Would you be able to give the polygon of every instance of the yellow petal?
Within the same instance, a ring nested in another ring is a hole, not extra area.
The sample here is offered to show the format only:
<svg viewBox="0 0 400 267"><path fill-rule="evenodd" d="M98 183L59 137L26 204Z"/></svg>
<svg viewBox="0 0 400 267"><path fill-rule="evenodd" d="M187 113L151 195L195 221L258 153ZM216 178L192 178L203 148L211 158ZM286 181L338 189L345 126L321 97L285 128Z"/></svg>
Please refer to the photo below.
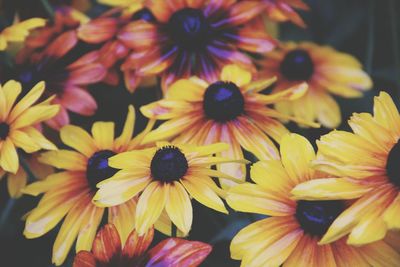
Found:
<svg viewBox="0 0 400 267"><path fill-rule="evenodd" d="M21 189L25 187L27 183L27 175L23 169L19 168L18 172L15 175L11 174L8 175L7 180L8 191L11 197L13 198L17 198L21 196L22 194Z"/></svg>
<svg viewBox="0 0 400 267"><path fill-rule="evenodd" d="M28 194L33 196L37 196L42 193L46 192L52 189L65 186L69 183L81 178L79 174L74 172L64 171L65 172L60 172L52 174L51 174L43 180L32 183L25 187L22 191L23 193Z"/></svg>
<svg viewBox="0 0 400 267"><path fill-rule="evenodd" d="M256 163L251 166L250 173L251 179L259 185L263 187L265 190L273 192L279 192L283 194L287 194L293 186L293 181L289 177L280 160L266 160L264 161L260 161Z"/></svg>
<svg viewBox="0 0 400 267"><path fill-rule="evenodd" d="M159 218L161 213L165 206L168 192L168 184L161 184L158 182L153 182L148 185L139 198L137 206L136 215L135 228L140 236L141 235L145 234L154 224Z"/></svg>
<svg viewBox="0 0 400 267"><path fill-rule="evenodd" d="M128 108L128 113L126 119L121 135L115 140L115 149L119 149L124 146L128 145L131 139L133 134L136 117L134 107L130 104Z"/></svg>
<svg viewBox="0 0 400 267"><path fill-rule="evenodd" d="M42 148L48 150L56 150L57 148L54 144L47 139L42 133L35 128L33 127L26 127L25 129L24 127L24 132L30 136L34 141L37 144Z"/></svg>
<svg viewBox="0 0 400 267"><path fill-rule="evenodd" d="M182 79L173 83L169 88L166 94L166 98L174 100L180 100L190 102L202 101L204 92L205 92L205 88L199 84L191 80L187 79Z"/></svg>
<svg viewBox="0 0 400 267"><path fill-rule="evenodd" d="M87 166L87 158L81 154L77 152L68 150L59 150L55 151L51 151L40 154L39 161L41 162L55 167L61 169L76 171L85 171Z"/></svg>
<svg viewBox="0 0 400 267"><path fill-rule="evenodd" d="M19 160L17 152L15 147L10 138L7 138L3 143L1 147L0 154L0 167L4 169L5 171L10 172L14 174L18 171L19 164Z"/></svg>
<svg viewBox="0 0 400 267"><path fill-rule="evenodd" d="M102 150L111 150L113 149L114 139L114 123L112 122L95 122L92 127L92 134L95 142L98 148Z"/></svg>
<svg viewBox="0 0 400 267"><path fill-rule="evenodd" d="M85 222L81 225L81 229L79 231L77 240L76 245L76 252L82 251L83 250L90 251L92 247L92 244L103 216L104 210L105 209L101 208L93 207L90 212L86 213L84 219L83 217L83 222Z"/></svg>
<svg viewBox="0 0 400 267"><path fill-rule="evenodd" d="M121 239L121 243L124 244L132 230L134 229L135 222L136 206L136 201L134 197L132 199L120 205L108 208L108 223L112 223L117 229Z"/></svg>
<svg viewBox="0 0 400 267"><path fill-rule="evenodd" d="M224 81L232 82L233 83L239 87L249 84L252 78L252 76L250 72L236 65L228 65L224 67L223 68L221 72L221 80Z"/></svg>
<svg viewBox="0 0 400 267"><path fill-rule="evenodd" d="M277 79L277 77L275 76L273 77L268 79L264 79L252 82L247 85L243 86L244 93L245 92L257 93L259 92L266 89L267 88L274 83Z"/></svg>
<svg viewBox="0 0 400 267"><path fill-rule="evenodd" d="M386 236L387 228L383 219L381 216L381 213L378 209L378 212L371 212L362 217L360 222L357 226L353 228L347 240L347 244L358 246L368 244L377 241L381 240Z"/></svg>
<svg viewBox="0 0 400 267"><path fill-rule="evenodd" d="M314 171L311 167L311 161L315 159L315 154L314 150L312 146L307 139L299 135L295 134L288 134L282 138L280 150L281 152L282 162L288 175L296 184L313 178Z"/></svg>
<svg viewBox="0 0 400 267"><path fill-rule="evenodd" d="M110 158L109 157L108 163L111 167L119 169L125 169L134 167L139 166L145 167L149 167L151 159L152 158L149 158L147 154L150 154L150 150L148 153L143 153L143 150L132 150L134 151L123 152L116 155ZM152 156L155 152L155 149L152 149Z"/></svg>
<svg viewBox="0 0 400 267"><path fill-rule="evenodd" d="M272 104L278 102L285 101L289 101L298 99L305 95L308 89L308 84L304 82L285 90L268 95L264 95L258 94L257 96L257 100L264 104Z"/></svg>
<svg viewBox="0 0 400 267"><path fill-rule="evenodd" d="M22 128L28 126L34 125L52 118L58 113L60 109L60 105L36 105L38 106L31 107L26 110L22 113L20 115L15 121L12 126L16 129Z"/></svg>
<svg viewBox="0 0 400 267"><path fill-rule="evenodd" d="M12 132L10 138L13 142L16 147L22 148L25 152L30 153L32 153L41 149L41 148L37 143L33 141L31 137L24 132L23 131L15 130L13 131Z"/></svg>
<svg viewBox="0 0 400 267"><path fill-rule="evenodd" d="M372 189L370 186L359 183L354 182L349 180L345 178L325 178L323 179L317 179L304 182L295 186L291 192L296 199L311 200L326 200L349 199L353 199L361 197Z"/></svg>
<svg viewBox="0 0 400 267"><path fill-rule="evenodd" d="M379 241L368 245L362 246L358 248L359 253L366 259L371 266L383 267L390 266L398 266L400 259L400 254L387 244L383 241Z"/></svg>
<svg viewBox="0 0 400 267"><path fill-rule="evenodd" d="M389 94L385 92L381 91L378 97L374 97L374 118L383 126L388 129L393 129L396 133L398 137L400 133L400 116L395 104Z"/></svg>
<svg viewBox="0 0 400 267"><path fill-rule="evenodd" d="M393 228L400 229L400 195L399 193L384 213L384 220L386 223L388 228L391 229Z"/></svg>
<svg viewBox="0 0 400 267"><path fill-rule="evenodd" d="M60 131L60 136L63 143L73 148L88 157L91 157L98 149L92 138L86 131L79 127L71 125L68 125L63 127Z"/></svg>
<svg viewBox="0 0 400 267"><path fill-rule="evenodd" d="M174 224L182 231L184 235L188 234L191 228L193 217L193 212L191 202L187 192L179 182L175 182L170 185L168 194L165 208L168 215Z"/></svg>
<svg viewBox="0 0 400 267"><path fill-rule="evenodd" d="M9 80L3 85L2 89L4 96L5 100L5 104L4 106L5 110L4 117L7 117L17 98L20 94L22 89L20 83L14 80Z"/></svg>
<svg viewBox="0 0 400 267"><path fill-rule="evenodd" d="M226 214L228 213L223 202L219 197L207 184L195 179L196 178L197 177L193 177L194 179L185 179L181 180L181 182L185 188L193 198L202 204L210 208Z"/></svg>

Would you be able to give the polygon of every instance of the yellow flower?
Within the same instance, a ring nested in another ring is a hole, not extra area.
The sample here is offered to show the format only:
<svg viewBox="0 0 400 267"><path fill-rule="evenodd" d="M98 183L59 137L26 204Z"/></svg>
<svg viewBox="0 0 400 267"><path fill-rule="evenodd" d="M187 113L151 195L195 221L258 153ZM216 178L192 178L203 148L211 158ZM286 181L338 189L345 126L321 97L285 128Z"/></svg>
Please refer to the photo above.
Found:
<svg viewBox="0 0 400 267"><path fill-rule="evenodd" d="M4 29L0 33L0 51L6 50L9 41L10 42L23 42L25 39L29 34L30 30L40 27L44 26L46 22L46 20L41 18L33 18L17 23L16 23Z"/></svg>
<svg viewBox="0 0 400 267"><path fill-rule="evenodd" d="M164 209L173 223L186 235L190 230L192 223L192 208L190 196L206 206L223 213L228 213L220 197L226 194L218 187L211 177L221 177L236 180L228 175L210 168L213 165L235 162L244 163L244 160L233 160L221 157L213 157L212 155L226 149L229 145L221 143L205 146L174 145L164 142L157 143L157 147L135 151L122 153L109 159L110 167L122 169L111 178L98 184L99 189L94 198L95 203L100 206L111 206L118 205L140 194L138 201L136 212L135 228L139 235L145 234L157 220Z"/></svg>
<svg viewBox="0 0 400 267"><path fill-rule="evenodd" d="M292 192L297 198L308 199L357 199L354 203L334 221L332 225L321 241L324 244L334 241L350 233L347 243L355 245L366 244L384 238L388 229L400 229L400 174L399 170L400 150L400 116L390 96L383 91L374 101L374 115L366 113L354 114L348 122L354 132L334 131L322 137L317 143L319 149L317 158L313 165L318 169L338 178L321 179L307 182L297 186Z"/></svg>
<svg viewBox="0 0 400 267"><path fill-rule="evenodd" d="M148 142L173 138L173 143L189 143L199 145L221 142L228 143L230 148L220 153L221 156L237 159L243 159L242 148L253 153L258 159L273 158L280 158L277 149L269 136L279 143L283 135L289 132L277 119L293 119L266 106L277 102L297 99L306 93L307 85L303 83L286 90L277 94L265 95L259 93L274 82L275 78L265 80L253 80L251 73L235 65L226 65L222 71L220 80L210 84L197 78L183 79L176 82L169 88L164 99L142 107L141 111L147 117L166 121L159 127L151 132L145 137L144 142ZM220 170L240 179L245 180L245 169L243 165L234 163L221 166ZM222 179L222 184L229 186L233 182ZM300 119L294 119L299 122L308 123Z"/></svg>
<svg viewBox="0 0 400 267"><path fill-rule="evenodd" d="M228 193L227 202L233 208L239 211L257 213L272 216L253 223L242 229L233 239L231 245L231 255L233 259L242 260L242 266L250 267L261 266L283 266L287 267L305 266L309 267L330 266L397 266L400 261L400 256L393 247L384 241L380 241L360 247L354 247L347 245L344 238L340 239L333 243L325 245L318 244L321 237L335 218L345 209L346 202L339 200L317 201L299 200L297 201L290 197L290 192L297 184L307 181L314 181L323 174L311 169L311 162L315 157L315 153L311 145L305 138L295 134L290 134L283 137L280 148L281 160L271 160L256 162L251 169L251 178L256 184L245 183L232 188Z"/></svg>
<svg viewBox="0 0 400 267"><path fill-rule="evenodd" d="M45 89L45 82L40 82L33 87L21 100L16 103L16 100L21 93L21 84L13 80L10 80L2 86L0 84L0 169L13 174L17 173L19 166L19 160L16 148L20 148L27 153L32 153L42 149L52 150L56 149L55 145L45 138L34 126L55 116L59 110L59 105L53 105L49 104L52 98L50 98L38 104L34 105L42 95Z"/></svg>
<svg viewBox="0 0 400 267"><path fill-rule="evenodd" d="M118 171L108 165L108 158L118 153L138 148L143 135L153 126L150 122L146 130L132 139L134 129L135 115L134 109L130 105L123 131L119 137L114 138L114 122L98 122L94 123L91 130L92 136L81 128L70 125L63 127L60 131L61 142L75 150L62 149L43 153L39 160L60 170L59 172L49 175L45 180L33 183L23 189L24 193L36 196L43 193L44 195L36 208L31 211L27 217L24 232L26 238L37 238L50 231L65 217L54 244L52 262L60 266L64 261L76 238L76 251L91 249L93 240L106 209L94 205L91 200L95 194L97 183L111 176ZM129 199L123 204L108 209L108 222L114 224L121 235L123 243L133 228L136 203L136 199ZM169 222L163 222L166 226Z"/></svg>
<svg viewBox="0 0 400 267"><path fill-rule="evenodd" d="M280 48L267 54L265 58L260 62L262 66L264 75L276 75L279 80L274 91L280 91L294 84L305 81L309 84L309 89L303 98L294 101L277 103L275 106L280 112L302 118L308 121L317 121L327 128L336 128L341 122L341 115L339 106L331 95L332 94L347 98L354 98L362 96L362 92L372 87L372 82L370 78L362 69L361 63L355 58L347 54L339 52L328 46L319 46L315 44L307 42L303 42L298 44L292 43L281 44Z"/></svg>

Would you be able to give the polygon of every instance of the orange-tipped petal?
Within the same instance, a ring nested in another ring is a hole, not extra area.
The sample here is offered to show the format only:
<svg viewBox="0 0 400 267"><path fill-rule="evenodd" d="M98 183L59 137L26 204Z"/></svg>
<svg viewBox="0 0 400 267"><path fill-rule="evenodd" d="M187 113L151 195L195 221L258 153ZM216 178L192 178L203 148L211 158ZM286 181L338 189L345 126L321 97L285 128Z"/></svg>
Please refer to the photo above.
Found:
<svg viewBox="0 0 400 267"><path fill-rule="evenodd" d="M111 258L121 253L121 241L119 235L115 226L111 224L106 224L99 232L96 236L95 241L94 239L92 251L96 259L103 262L110 262Z"/></svg>

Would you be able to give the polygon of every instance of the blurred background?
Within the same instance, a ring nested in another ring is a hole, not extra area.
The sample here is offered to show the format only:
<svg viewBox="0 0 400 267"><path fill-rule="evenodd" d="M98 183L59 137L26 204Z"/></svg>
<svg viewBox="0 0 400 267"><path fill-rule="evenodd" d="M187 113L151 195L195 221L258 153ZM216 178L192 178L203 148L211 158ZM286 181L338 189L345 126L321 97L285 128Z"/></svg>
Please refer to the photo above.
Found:
<svg viewBox="0 0 400 267"><path fill-rule="evenodd" d="M278 39L282 41L294 41L309 40L317 43L330 45L343 52L349 53L361 61L374 82L373 90L367 92L363 98L346 100L337 97L342 110L343 122L340 129L349 129L346 121L353 112L371 112L373 98L381 90L387 91L399 106L400 97L400 0L304 0L310 7L310 12L300 12L309 28L303 29L289 23L280 24ZM36 205L38 198L24 196L16 200L10 199L7 192L6 179L1 179L0 184L0 266L9 267L44 267L51 266L51 251L58 227L40 239L26 240L22 234L24 223L21 217ZM214 250L202 266L220 267L229 266L240 266L239 262L230 260L229 251L229 243L233 236L242 228L260 217L231 211L229 216L215 212L194 202L194 223L189 238L213 244ZM94 120L116 121L120 128L125 117L128 105L133 103L137 110L142 105L156 100L160 94L159 88L143 88L131 95L123 86L111 88L101 84L89 88L98 102L99 109L95 116L89 118L73 117L73 123L89 128ZM0 30L2 24L12 21L16 12L23 18L38 16L46 17L46 8L41 0L0 0ZM327 133L328 129L302 129L290 124L290 130L305 136L314 144L321 134ZM95 16L106 10L106 7L86 0L84 8L90 16ZM136 131L142 130L146 121L139 113ZM0 74L0 81L7 80L12 73ZM50 4L70 3L79 1L55 1L49 0ZM72 252L64 266L72 266L73 256ZM154 242L166 237L158 234ZM1 63L4 64L4 58L0 57Z"/></svg>

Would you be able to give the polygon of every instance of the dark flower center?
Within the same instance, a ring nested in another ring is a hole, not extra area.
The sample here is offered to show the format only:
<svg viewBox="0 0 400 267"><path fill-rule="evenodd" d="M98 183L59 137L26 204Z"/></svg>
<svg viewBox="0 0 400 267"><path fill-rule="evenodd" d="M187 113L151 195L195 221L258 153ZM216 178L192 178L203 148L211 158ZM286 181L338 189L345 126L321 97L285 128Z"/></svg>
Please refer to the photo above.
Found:
<svg viewBox="0 0 400 267"><path fill-rule="evenodd" d="M132 20L144 20L148 22L155 22L156 20L154 16L151 11L147 8L143 8L141 9L132 15Z"/></svg>
<svg viewBox="0 0 400 267"><path fill-rule="evenodd" d="M197 50L203 48L207 43L210 37L211 29L209 24L206 19L201 10L197 9L189 8L185 8L180 10L179 10L172 15L167 25L167 30L171 36L175 43L184 48L190 50Z"/></svg>
<svg viewBox="0 0 400 267"><path fill-rule="evenodd" d="M186 158L184 154L180 150L180 149L174 146L167 146L161 148L157 150L151 162L151 173L154 179L163 182L167 183L179 180L185 175L188 169L188 163Z"/></svg>
<svg viewBox="0 0 400 267"><path fill-rule="evenodd" d="M386 171L389 181L400 189L400 169L398 164L400 157L400 142L399 142L394 145L389 153L387 160L386 167Z"/></svg>
<svg viewBox="0 0 400 267"><path fill-rule="evenodd" d="M86 177L88 181L90 188L94 191L96 191L96 185L100 182L104 180L113 176L118 170L113 168L108 165L108 159L116 154L112 151L108 150L103 150L95 153L90 157L87 163Z"/></svg>
<svg viewBox="0 0 400 267"><path fill-rule="evenodd" d="M4 122L1 122L0 125L0 140L5 140L7 137L9 133L10 128L8 124Z"/></svg>
<svg viewBox="0 0 400 267"><path fill-rule="evenodd" d="M302 229L308 234L314 236L322 237L327 231L330 226L333 222L340 214L344 209L344 204L341 200L323 201L309 201L301 200L297 202L296 214L295 215Z"/></svg>
<svg viewBox="0 0 400 267"><path fill-rule="evenodd" d="M206 116L209 118L219 122L225 122L236 118L244 112L244 99L242 94L236 83L219 81L209 85L204 94L203 101L203 108Z"/></svg>
<svg viewBox="0 0 400 267"><path fill-rule="evenodd" d="M289 51L286 55L280 66L280 71L285 77L287 79L291 81L305 81L311 78L313 74L314 70L314 65L312 60L310 56L307 51L300 49Z"/></svg>

